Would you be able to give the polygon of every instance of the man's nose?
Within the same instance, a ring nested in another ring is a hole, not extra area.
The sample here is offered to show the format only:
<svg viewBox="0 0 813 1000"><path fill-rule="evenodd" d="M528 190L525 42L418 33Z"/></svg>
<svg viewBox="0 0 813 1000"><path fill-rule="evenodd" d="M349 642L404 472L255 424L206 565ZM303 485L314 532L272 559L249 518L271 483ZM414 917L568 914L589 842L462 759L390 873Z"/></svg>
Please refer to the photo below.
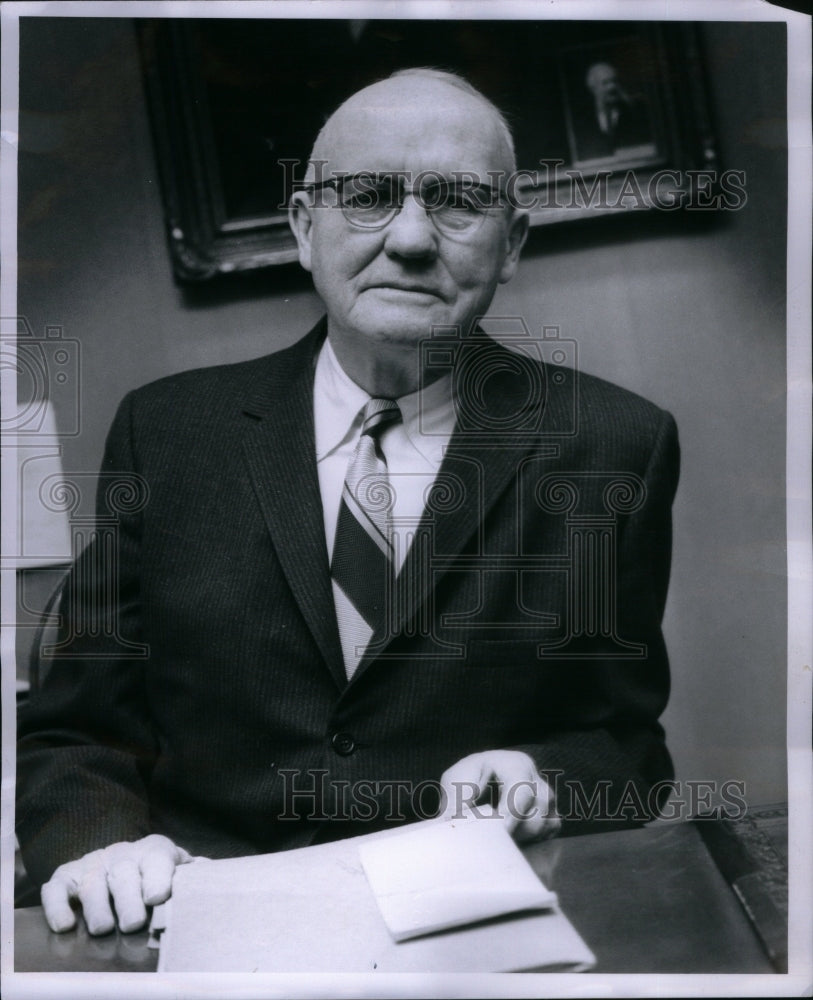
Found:
<svg viewBox="0 0 813 1000"><path fill-rule="evenodd" d="M438 246L438 233L426 210L412 194L405 194L402 207L386 228L384 248L387 255L408 258L426 258L433 259L437 256Z"/></svg>

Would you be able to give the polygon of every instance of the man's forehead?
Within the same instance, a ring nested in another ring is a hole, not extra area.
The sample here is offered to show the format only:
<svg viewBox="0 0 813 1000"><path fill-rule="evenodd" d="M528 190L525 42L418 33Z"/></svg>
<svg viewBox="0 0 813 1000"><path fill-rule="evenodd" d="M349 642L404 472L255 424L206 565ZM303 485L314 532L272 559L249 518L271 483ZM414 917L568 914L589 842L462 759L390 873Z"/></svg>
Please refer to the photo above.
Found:
<svg viewBox="0 0 813 1000"><path fill-rule="evenodd" d="M417 77L386 80L360 91L343 104L330 120L314 150L314 159L326 160L331 170L396 169L413 165L421 169L462 170L501 168L505 166L505 145L497 117L483 100L444 82Z"/></svg>
<svg viewBox="0 0 813 1000"><path fill-rule="evenodd" d="M600 82L604 82L617 76L617 72L614 67L607 65L600 65L595 68L594 75Z"/></svg>

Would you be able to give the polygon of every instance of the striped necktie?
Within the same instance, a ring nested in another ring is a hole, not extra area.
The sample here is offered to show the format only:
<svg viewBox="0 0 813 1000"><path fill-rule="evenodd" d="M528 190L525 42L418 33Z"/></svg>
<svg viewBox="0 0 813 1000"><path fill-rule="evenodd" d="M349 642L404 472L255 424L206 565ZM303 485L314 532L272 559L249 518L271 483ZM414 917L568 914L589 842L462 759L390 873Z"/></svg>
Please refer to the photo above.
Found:
<svg viewBox="0 0 813 1000"><path fill-rule="evenodd" d="M393 400L371 398L364 408L361 432L354 454L349 464L342 493L331 565L331 572L334 580L373 632L383 623L387 596L393 581L392 548L387 526L388 514L392 507L391 489L387 476L387 463L380 446L380 436L386 428L401 420L400 410Z"/></svg>

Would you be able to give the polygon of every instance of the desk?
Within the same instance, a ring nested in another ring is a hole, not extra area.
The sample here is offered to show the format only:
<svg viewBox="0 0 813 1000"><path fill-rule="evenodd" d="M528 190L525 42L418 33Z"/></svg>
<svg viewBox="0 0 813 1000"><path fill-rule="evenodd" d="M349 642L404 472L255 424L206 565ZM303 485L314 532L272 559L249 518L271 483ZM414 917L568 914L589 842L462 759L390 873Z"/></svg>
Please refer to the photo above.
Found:
<svg viewBox="0 0 813 1000"><path fill-rule="evenodd" d="M707 850L697 824L657 822L646 828L560 839L528 846L523 851L534 869L559 896L562 909L597 956L596 973L770 973L775 971L741 906ZM158 953L147 948L147 932L91 938L83 927L62 935L50 934L39 907L15 911L15 971L103 971L154 972Z"/></svg>

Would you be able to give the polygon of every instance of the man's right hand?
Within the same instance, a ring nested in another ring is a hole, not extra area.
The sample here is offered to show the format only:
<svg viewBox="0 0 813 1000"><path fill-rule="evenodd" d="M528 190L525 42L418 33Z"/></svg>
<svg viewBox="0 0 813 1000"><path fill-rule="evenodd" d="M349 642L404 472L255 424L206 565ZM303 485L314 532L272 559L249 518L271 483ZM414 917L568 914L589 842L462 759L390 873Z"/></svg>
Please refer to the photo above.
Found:
<svg viewBox="0 0 813 1000"><path fill-rule="evenodd" d="M153 834L134 842L120 842L87 854L56 869L50 880L42 886L41 897L47 923L54 932L62 932L72 929L76 923L76 913L71 905L72 901L80 902L90 935L101 935L111 932L117 924L122 932L130 933L143 927L147 919L146 907L164 902L170 895L175 866L195 860L190 854L162 835Z"/></svg>

